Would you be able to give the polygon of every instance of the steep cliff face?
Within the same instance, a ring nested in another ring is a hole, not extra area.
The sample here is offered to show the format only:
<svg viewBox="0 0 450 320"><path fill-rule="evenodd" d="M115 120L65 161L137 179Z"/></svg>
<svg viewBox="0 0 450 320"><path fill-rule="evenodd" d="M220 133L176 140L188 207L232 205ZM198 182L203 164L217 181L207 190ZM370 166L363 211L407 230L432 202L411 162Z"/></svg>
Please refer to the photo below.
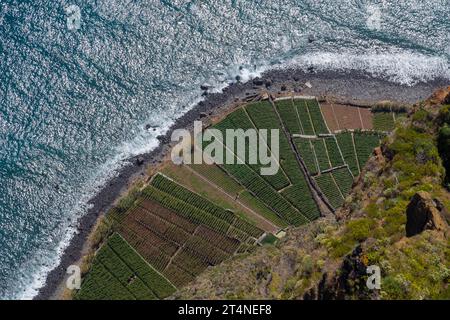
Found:
<svg viewBox="0 0 450 320"><path fill-rule="evenodd" d="M262 247L250 255L237 257L207 271L193 283L176 294L175 298L221 299L238 298L261 299L269 298L284 299L420 299L439 298L450 299L450 238L447 218L450 207L450 195L445 186L445 168L442 159L446 157L438 146L438 138L449 111L445 104L450 92L450 87L435 94L426 102L416 106L410 113L409 117L398 122L395 131L385 139L369 161L336 217L323 218L307 226L289 231L286 237L275 246ZM381 289L370 289L367 285L369 266L380 268Z"/></svg>

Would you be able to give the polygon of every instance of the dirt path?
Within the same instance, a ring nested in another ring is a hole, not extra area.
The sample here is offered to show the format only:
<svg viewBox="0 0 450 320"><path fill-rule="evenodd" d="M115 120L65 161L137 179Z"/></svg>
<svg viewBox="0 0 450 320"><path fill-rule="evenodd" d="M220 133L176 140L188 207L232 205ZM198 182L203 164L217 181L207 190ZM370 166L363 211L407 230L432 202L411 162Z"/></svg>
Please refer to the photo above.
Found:
<svg viewBox="0 0 450 320"><path fill-rule="evenodd" d="M270 221L260 215L244 204L233 196L229 194L224 190L194 170L188 166L185 166L188 170L210 185L218 190L234 201L236 203L247 213L248 213L255 222L257 226L265 231L275 234L281 229Z"/></svg>

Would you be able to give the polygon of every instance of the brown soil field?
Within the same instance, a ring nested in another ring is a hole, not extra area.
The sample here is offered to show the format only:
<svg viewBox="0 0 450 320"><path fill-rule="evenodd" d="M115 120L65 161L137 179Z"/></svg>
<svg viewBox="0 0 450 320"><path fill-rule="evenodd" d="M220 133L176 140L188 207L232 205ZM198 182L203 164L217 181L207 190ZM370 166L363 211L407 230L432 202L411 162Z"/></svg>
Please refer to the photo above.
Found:
<svg viewBox="0 0 450 320"><path fill-rule="evenodd" d="M373 128L373 115L369 108L359 108L360 110L361 116L363 123L363 128L367 130L372 130Z"/></svg>
<svg viewBox="0 0 450 320"><path fill-rule="evenodd" d="M321 109L330 130L333 132L340 130L351 129L364 129L369 130L373 128L372 121L372 114L370 110L371 109L330 103L321 103Z"/></svg>

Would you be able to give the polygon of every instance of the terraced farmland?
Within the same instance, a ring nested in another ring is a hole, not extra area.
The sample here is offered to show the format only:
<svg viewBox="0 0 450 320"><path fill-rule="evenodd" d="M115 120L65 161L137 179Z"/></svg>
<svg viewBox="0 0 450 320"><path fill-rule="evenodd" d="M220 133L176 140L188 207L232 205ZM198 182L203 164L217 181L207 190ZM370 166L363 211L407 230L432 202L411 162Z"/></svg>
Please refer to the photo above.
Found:
<svg viewBox="0 0 450 320"><path fill-rule="evenodd" d="M292 99L288 98L290 99L279 100L275 102L276 107L282 119L282 120L290 134L302 134L302 131L300 122L297 111L294 107Z"/></svg>
<svg viewBox="0 0 450 320"><path fill-rule="evenodd" d="M328 207L332 211L339 208L352 188L354 177L359 175L374 147L378 145L382 134L370 131L353 131L332 133L328 130L343 124L339 118L331 127L324 119L323 114L331 110L322 111L316 99L289 98L280 100L266 100L243 105L217 123L212 126L224 133L226 129L279 129L279 159L275 159L280 167L276 174L269 176L261 175L260 170L263 166L259 164L250 164L249 155L258 151L246 138L246 155L238 155L236 147L223 150L229 153L234 160L241 159L240 164L196 165L185 165L162 168L160 173L154 174L148 184L139 190L137 198L124 210L115 209L108 215L113 224L112 235L98 250L89 273L83 278L82 287L74 297L78 299L164 299L194 279L207 268L221 263L234 255L253 251L257 245L269 245L277 239L274 235L280 230L305 224L321 216L320 208ZM352 110L352 115L361 115L361 110ZM270 134L265 142L270 147ZM207 148L209 143L203 143L200 147ZM268 155L275 157L270 149ZM360 120L361 127L367 126Z"/></svg>
<svg viewBox="0 0 450 320"><path fill-rule="evenodd" d="M336 133L337 132L345 130L373 130L373 115L370 108L366 108L350 106L329 102L321 104L321 110L325 118L327 124L331 131Z"/></svg>
<svg viewBox="0 0 450 320"><path fill-rule="evenodd" d="M341 168L339 169L333 170L332 173L333 177L341 192L344 197L348 194L350 193L352 187L353 181L353 177L350 172L348 168Z"/></svg>
<svg viewBox="0 0 450 320"><path fill-rule="evenodd" d="M336 209L342 205L344 199L331 173L326 173L315 177L315 180L318 185L320 189L324 194L334 209Z"/></svg>
<svg viewBox="0 0 450 320"><path fill-rule="evenodd" d="M258 129L280 129L280 135L279 139L280 161L281 168L288 177L291 185L284 191L284 195L300 212L304 216L309 220L317 218L320 214L316 204L312 199L312 194L307 182L304 174L301 169L300 164L292 147L292 143L290 140L290 136L286 134L279 117L273 107L270 103L257 103L246 106L247 111ZM289 196L285 196L288 191Z"/></svg>
<svg viewBox="0 0 450 320"><path fill-rule="evenodd" d="M312 144L311 139L299 138L295 138L294 141L298 151L302 158L306 166L308 171L311 175L315 175L319 171L318 166L314 152L315 152Z"/></svg>
<svg viewBox="0 0 450 320"><path fill-rule="evenodd" d="M305 135L310 135L314 136L316 134L313 127L310 114L308 109L306 100L302 99L295 99L294 102L293 102L298 114L300 122L300 125L302 129L302 134Z"/></svg>
<svg viewBox="0 0 450 320"><path fill-rule="evenodd" d="M320 171L324 171L329 169L332 167L331 164L326 147L324 140L325 139L319 138L317 139L311 140L312 146L313 144L314 151Z"/></svg>
<svg viewBox="0 0 450 320"><path fill-rule="evenodd" d="M306 102L313 125L314 129L314 130L317 135L324 134L328 134L329 132L320 109L319 103L314 99L307 99Z"/></svg>
<svg viewBox="0 0 450 320"><path fill-rule="evenodd" d="M334 137L328 137L324 139L328 154L332 167L338 167L344 165L344 160L340 150Z"/></svg>
<svg viewBox="0 0 450 320"><path fill-rule="evenodd" d="M135 251L122 237L116 233L108 239L108 241L97 253L92 267L89 273L83 280L82 286L75 296L76 299L85 300L97 300L101 299L116 300L143 300L162 299L174 293L176 289L167 279L155 270L140 256Z"/></svg>
<svg viewBox="0 0 450 320"><path fill-rule="evenodd" d="M379 131L386 132L391 131L394 129L395 125L395 121L403 117L407 117L405 112L387 112L375 111L377 112L373 112L373 126L374 130Z"/></svg>
<svg viewBox="0 0 450 320"><path fill-rule="evenodd" d="M375 112L373 116L373 122L374 128L375 130L384 131L389 131L393 130L395 121L394 120L394 113L390 112Z"/></svg>
<svg viewBox="0 0 450 320"><path fill-rule="evenodd" d="M353 132L345 132L343 133L336 134L336 138L341 151L346 163L347 163L351 172L354 177L358 176L360 172L356 151L353 138Z"/></svg>
<svg viewBox="0 0 450 320"><path fill-rule="evenodd" d="M374 148L380 144L380 140L383 134L375 133L359 132L355 132L353 135L356 153L358 158L359 166L360 168L364 167L364 166L372 152Z"/></svg>

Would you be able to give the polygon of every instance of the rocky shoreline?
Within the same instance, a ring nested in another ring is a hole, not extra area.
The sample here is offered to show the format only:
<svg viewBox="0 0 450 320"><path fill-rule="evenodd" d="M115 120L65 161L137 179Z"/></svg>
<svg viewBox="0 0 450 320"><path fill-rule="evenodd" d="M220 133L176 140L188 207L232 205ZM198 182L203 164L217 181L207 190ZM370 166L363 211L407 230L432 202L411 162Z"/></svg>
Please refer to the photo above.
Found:
<svg viewBox="0 0 450 320"><path fill-rule="evenodd" d="M128 165L124 166L118 175L106 184L100 192L89 201L91 207L84 217L79 221L78 233L72 239L61 258L60 265L48 274L45 286L40 289L38 295L33 299L42 300L55 298L55 294L60 287L66 276L66 268L81 259L86 242L99 217L110 208L119 197L126 192L134 180L140 177L145 177L147 167L161 163L171 147L170 140L172 131L179 128L190 128L195 120L203 120L208 121L223 114L229 110L236 104L247 100L259 94L264 90L276 96L293 92L299 94L331 97L352 103L368 103L372 101L389 100L396 103L411 104L429 97L436 88L448 85L448 80L442 79L409 87L395 84L358 73L348 73L326 72L314 73L314 69L307 72L295 69L276 69L265 72L261 77L245 83L238 82L231 84L219 93L209 93L212 89L202 85L204 99L193 108L178 119L165 135L158 137L159 145L151 152L131 158Z"/></svg>

